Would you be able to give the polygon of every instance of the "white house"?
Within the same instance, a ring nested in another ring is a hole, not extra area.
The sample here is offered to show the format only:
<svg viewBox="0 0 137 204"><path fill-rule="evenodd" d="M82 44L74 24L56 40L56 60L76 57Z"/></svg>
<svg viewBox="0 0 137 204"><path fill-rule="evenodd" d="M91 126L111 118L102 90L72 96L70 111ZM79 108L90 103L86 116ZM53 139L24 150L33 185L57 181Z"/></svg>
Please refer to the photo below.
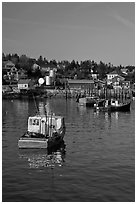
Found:
<svg viewBox="0 0 137 204"><path fill-rule="evenodd" d="M21 90L28 90L33 89L33 83L31 79L20 79L18 82L18 89Z"/></svg>
<svg viewBox="0 0 137 204"><path fill-rule="evenodd" d="M11 61L7 61L5 62L4 63L4 67L7 71L11 71L11 68L15 67L15 64Z"/></svg>
<svg viewBox="0 0 137 204"><path fill-rule="evenodd" d="M9 80L13 80L18 81L18 72L17 68L16 68L14 63L11 61L5 61L7 62L3 62L3 70L5 73L5 77L6 75Z"/></svg>
<svg viewBox="0 0 137 204"><path fill-rule="evenodd" d="M119 75L113 78L112 79L112 83L114 88L121 87L122 82L126 79L125 78Z"/></svg>
<svg viewBox="0 0 137 204"><path fill-rule="evenodd" d="M107 75L107 84L111 84L112 83L112 79L115 77L119 76L119 75L116 71L115 69L114 71L108 74Z"/></svg>
<svg viewBox="0 0 137 204"><path fill-rule="evenodd" d="M99 75L100 74L94 73L91 74L91 75L93 79L97 79Z"/></svg>

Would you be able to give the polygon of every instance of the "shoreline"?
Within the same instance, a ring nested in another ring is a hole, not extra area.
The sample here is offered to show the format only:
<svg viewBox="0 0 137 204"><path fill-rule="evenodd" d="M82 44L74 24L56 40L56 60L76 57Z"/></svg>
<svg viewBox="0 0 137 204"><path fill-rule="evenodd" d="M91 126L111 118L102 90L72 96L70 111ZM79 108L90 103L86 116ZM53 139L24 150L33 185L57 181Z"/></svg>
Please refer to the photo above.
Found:
<svg viewBox="0 0 137 204"><path fill-rule="evenodd" d="M2 99L10 99L8 100L15 99L30 99L35 97L36 98L41 98L39 99L46 98L72 98L77 99L75 98L80 97L95 96L101 98L113 98L134 99L132 98L136 96L133 95L133 90L130 89L130 90L122 92L116 91L114 89L110 90L109 89L104 91L105 90L95 90L91 93L81 91L83 90L77 91L79 90L74 90L68 91L64 90L50 89L51 90L45 89L47 90L32 90L20 92L14 91L8 91L2 92Z"/></svg>

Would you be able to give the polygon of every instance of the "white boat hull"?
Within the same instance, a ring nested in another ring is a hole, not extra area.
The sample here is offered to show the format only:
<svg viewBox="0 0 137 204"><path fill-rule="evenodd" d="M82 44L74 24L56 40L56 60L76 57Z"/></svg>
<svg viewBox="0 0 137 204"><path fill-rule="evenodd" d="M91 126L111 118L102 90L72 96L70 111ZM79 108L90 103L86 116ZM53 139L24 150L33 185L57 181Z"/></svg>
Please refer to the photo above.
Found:
<svg viewBox="0 0 137 204"><path fill-rule="evenodd" d="M20 138L18 142L18 147L21 148L36 148L34 149L38 148L43 149L47 148L48 144L48 139L38 138Z"/></svg>

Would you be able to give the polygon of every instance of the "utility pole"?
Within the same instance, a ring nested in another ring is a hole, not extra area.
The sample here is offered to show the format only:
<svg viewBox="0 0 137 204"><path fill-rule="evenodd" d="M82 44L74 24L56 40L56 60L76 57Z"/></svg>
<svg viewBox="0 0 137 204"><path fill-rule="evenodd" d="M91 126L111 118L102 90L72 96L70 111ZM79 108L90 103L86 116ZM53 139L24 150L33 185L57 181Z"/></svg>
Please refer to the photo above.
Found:
<svg viewBox="0 0 137 204"><path fill-rule="evenodd" d="M67 101L67 81L65 81L65 97Z"/></svg>

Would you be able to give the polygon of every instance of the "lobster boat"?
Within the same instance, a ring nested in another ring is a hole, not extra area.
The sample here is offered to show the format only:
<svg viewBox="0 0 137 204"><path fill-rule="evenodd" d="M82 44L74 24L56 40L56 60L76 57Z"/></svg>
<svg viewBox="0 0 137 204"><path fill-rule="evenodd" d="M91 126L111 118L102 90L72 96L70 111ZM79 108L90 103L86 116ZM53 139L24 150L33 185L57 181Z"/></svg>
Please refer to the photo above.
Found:
<svg viewBox="0 0 137 204"><path fill-rule="evenodd" d="M126 112L130 111L130 106L131 102L130 101L122 103L121 103L117 100L112 100L111 103L111 111L119 111Z"/></svg>
<svg viewBox="0 0 137 204"><path fill-rule="evenodd" d="M130 111L130 106L131 102L130 101L126 102L121 102L117 100L105 100L103 101L102 99L102 101L95 104L94 106L95 110L108 111L114 112L115 111L127 112Z"/></svg>
<svg viewBox="0 0 137 204"><path fill-rule="evenodd" d="M65 126L64 117L60 116L56 116L55 114L49 114L41 115L37 114L39 115L32 116L28 118L28 128L26 133L22 136L20 138L18 142L18 147L21 148L41 148L41 149L45 148L49 148L53 147L57 145L62 141L65 134Z"/></svg>

